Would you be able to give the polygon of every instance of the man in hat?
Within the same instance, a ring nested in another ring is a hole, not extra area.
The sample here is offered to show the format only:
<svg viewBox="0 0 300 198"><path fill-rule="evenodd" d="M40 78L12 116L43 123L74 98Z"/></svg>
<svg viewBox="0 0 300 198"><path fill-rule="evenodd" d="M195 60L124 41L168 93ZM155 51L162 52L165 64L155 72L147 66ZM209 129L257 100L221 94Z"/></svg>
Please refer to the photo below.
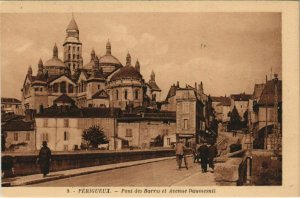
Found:
<svg viewBox="0 0 300 198"><path fill-rule="evenodd" d="M215 142L212 142L209 147L208 150L208 158L209 166L212 170L213 173L214 171L214 158L217 157L218 153L217 147L215 146Z"/></svg>
<svg viewBox="0 0 300 198"><path fill-rule="evenodd" d="M181 170L182 159L184 159L186 169L188 169L187 162L187 161L184 155L185 148L182 140L179 140L176 145L175 150L176 155L176 159L179 171L180 170Z"/></svg>
<svg viewBox="0 0 300 198"><path fill-rule="evenodd" d="M43 141L42 145L43 145L39 153L38 159L37 160L40 166L41 173L43 174L43 177L47 177L46 176L49 172L50 168L51 156L51 151L47 146L47 142L45 141Z"/></svg>
<svg viewBox="0 0 300 198"><path fill-rule="evenodd" d="M208 147L206 142L204 142L199 148L198 150L200 159L201 161L201 166L202 172L207 172L208 155Z"/></svg>

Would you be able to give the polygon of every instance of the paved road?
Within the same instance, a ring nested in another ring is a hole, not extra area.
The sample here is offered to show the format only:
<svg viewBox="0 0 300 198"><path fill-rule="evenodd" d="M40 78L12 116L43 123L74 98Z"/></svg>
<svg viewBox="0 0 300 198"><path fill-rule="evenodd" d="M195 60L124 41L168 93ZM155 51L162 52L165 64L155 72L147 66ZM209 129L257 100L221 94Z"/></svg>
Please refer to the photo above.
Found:
<svg viewBox="0 0 300 198"><path fill-rule="evenodd" d="M173 159L157 162L141 165L107 171L85 175L63 179L32 185L33 186L63 187L90 186L108 186L112 187L125 186L183 186L187 185L190 186L203 186L214 185L214 177L213 173L201 173L200 170L199 164L193 163L191 158L188 158L188 164L189 168L187 171L184 167L181 171L177 170L176 163L175 159Z"/></svg>

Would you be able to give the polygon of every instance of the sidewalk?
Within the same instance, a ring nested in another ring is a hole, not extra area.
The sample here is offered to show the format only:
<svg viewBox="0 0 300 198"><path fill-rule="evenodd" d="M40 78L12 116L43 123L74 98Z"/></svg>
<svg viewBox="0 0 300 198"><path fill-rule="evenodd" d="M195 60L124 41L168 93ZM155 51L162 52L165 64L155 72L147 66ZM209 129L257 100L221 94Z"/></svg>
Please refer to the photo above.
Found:
<svg viewBox="0 0 300 198"><path fill-rule="evenodd" d="M14 186L21 186L40 183L55 180L60 179L77 176L87 174L104 171L122 168L134 166L144 164L161 161L166 160L173 159L176 157L165 157L163 158L158 158L143 160L126 162L113 164L97 166L83 168L66 170L62 171L52 172L49 173L47 177L43 178L42 174L38 174L25 176L21 176L12 178L8 178L2 179L2 185L3 187Z"/></svg>

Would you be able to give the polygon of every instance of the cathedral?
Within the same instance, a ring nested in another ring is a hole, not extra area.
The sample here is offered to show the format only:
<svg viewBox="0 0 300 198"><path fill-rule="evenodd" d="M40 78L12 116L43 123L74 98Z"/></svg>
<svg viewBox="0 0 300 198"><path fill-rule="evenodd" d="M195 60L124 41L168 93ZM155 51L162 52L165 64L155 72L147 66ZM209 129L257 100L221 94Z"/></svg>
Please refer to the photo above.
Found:
<svg viewBox="0 0 300 198"><path fill-rule="evenodd" d="M160 101L161 90L155 80L155 73L152 71L149 81L147 83L140 72L140 64L137 59L134 66L129 52L126 57L126 63L123 65L116 57L112 55L112 47L110 41L107 42L105 55L98 57L93 49L89 60L85 65L82 56L82 44L79 38L79 29L73 16L66 30L66 37L63 46L63 60L58 57L58 46L54 45L52 58L44 62L40 59L37 66L38 70L34 76L30 65L27 74L25 78L22 90L22 104L25 109L34 109L39 112L42 109L55 105L67 105L72 103L81 108L86 107L109 107L120 108L124 110L130 107L134 108L139 107L156 107L156 102Z"/></svg>

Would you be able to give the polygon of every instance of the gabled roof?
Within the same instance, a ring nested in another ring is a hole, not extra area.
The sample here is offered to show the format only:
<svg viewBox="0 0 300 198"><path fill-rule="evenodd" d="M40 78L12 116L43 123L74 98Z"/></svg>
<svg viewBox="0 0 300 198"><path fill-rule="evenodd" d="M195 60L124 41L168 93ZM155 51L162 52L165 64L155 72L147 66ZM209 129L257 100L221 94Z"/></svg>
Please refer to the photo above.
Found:
<svg viewBox="0 0 300 198"><path fill-rule="evenodd" d="M166 101L170 98L176 95L177 87L174 85L173 84L170 88L166 98Z"/></svg>
<svg viewBox="0 0 300 198"><path fill-rule="evenodd" d="M72 82L76 84L76 82L74 82L74 80L69 76L65 74L60 74L62 75L55 76L48 78L48 83L50 83L64 76L67 78Z"/></svg>
<svg viewBox="0 0 300 198"><path fill-rule="evenodd" d="M32 121L27 122L23 120L16 120L12 121L9 121L2 125L1 127L3 131L17 131L15 132L22 131L33 131L34 129L34 122Z"/></svg>
<svg viewBox="0 0 300 198"><path fill-rule="evenodd" d="M228 97L221 96L219 97L213 96L211 97L212 101L212 102L216 102L220 103L216 105L218 106L230 106L231 104L231 99Z"/></svg>
<svg viewBox="0 0 300 198"><path fill-rule="evenodd" d="M73 104L76 102L74 100L67 95L65 94L63 94L57 98L52 102L55 103L66 103Z"/></svg>
<svg viewBox="0 0 300 198"><path fill-rule="evenodd" d="M255 84L254 88L254 92L253 95L254 99L259 100L260 97L265 86L264 82L263 84Z"/></svg>
<svg viewBox="0 0 300 198"><path fill-rule="evenodd" d="M277 86L277 90L278 102L282 102L282 81L277 79L278 80L275 79L268 81L267 82L263 90L259 101L258 102L259 105L274 105L275 99L275 83Z"/></svg>
<svg viewBox="0 0 300 198"><path fill-rule="evenodd" d="M101 90L97 92L91 97L94 99L108 99L109 97L109 96L106 92L105 90Z"/></svg>
<svg viewBox="0 0 300 198"><path fill-rule="evenodd" d="M16 103L21 104L21 101L15 98L6 98L2 97L1 99L1 103L14 103L15 104Z"/></svg>

